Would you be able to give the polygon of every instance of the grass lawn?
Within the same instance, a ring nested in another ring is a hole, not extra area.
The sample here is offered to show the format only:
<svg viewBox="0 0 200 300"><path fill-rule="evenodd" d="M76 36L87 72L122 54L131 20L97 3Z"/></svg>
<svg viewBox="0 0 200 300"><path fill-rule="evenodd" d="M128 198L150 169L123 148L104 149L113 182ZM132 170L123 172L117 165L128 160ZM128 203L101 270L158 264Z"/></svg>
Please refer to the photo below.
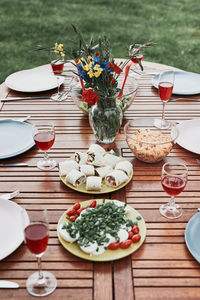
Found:
<svg viewBox="0 0 200 300"><path fill-rule="evenodd" d="M16 71L48 63L49 59L48 54L44 52L33 52L32 49L39 43L43 45L52 46L55 42L62 43L67 47L69 39L73 39L74 34L70 24L72 23L79 27L79 28L88 40L92 33L97 39L99 34L106 33L110 40L112 47L113 57L126 57L128 50L128 46L134 42L141 43L148 41L152 41L158 44L154 48L146 50L144 60L171 65L186 70L200 73L200 25L199 21L200 11L200 0L194 0L79 0L8 0L0 0L0 20L1 24L0 39L0 51L1 55L0 66L0 82L3 82L8 75Z"/></svg>

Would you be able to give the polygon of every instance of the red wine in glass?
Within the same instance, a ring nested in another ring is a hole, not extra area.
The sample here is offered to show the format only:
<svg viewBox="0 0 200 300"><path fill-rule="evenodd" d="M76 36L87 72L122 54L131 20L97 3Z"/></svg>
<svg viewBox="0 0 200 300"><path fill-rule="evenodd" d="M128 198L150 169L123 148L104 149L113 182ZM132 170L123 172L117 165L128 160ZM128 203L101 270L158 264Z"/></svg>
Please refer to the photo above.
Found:
<svg viewBox="0 0 200 300"><path fill-rule="evenodd" d="M34 140L37 146L40 150L45 151L49 150L53 145L55 140L55 135L52 133L47 131L45 132L39 132L34 135Z"/></svg>
<svg viewBox="0 0 200 300"><path fill-rule="evenodd" d="M26 243L29 249L33 254L37 255L42 253L46 250L48 242L48 229L46 225L41 223L34 223L27 226L24 231L25 233L25 237Z"/></svg>
<svg viewBox="0 0 200 300"><path fill-rule="evenodd" d="M171 196L175 196L179 194L184 190L186 183L187 182L183 179L175 176L165 175L161 181L161 183L165 192Z"/></svg>
<svg viewBox="0 0 200 300"><path fill-rule="evenodd" d="M134 64L138 64L137 58L140 62L141 61L143 60L143 54L140 53L135 56L138 58L133 57L135 58L131 58L131 60Z"/></svg>
<svg viewBox="0 0 200 300"><path fill-rule="evenodd" d="M51 66L53 71L55 75L59 75L62 74L64 67L64 63L62 62L57 61L53 61L52 63L51 61Z"/></svg>
<svg viewBox="0 0 200 300"><path fill-rule="evenodd" d="M159 91L160 99L163 101L168 101L171 96L173 88L173 83L167 82L160 82L159 85Z"/></svg>

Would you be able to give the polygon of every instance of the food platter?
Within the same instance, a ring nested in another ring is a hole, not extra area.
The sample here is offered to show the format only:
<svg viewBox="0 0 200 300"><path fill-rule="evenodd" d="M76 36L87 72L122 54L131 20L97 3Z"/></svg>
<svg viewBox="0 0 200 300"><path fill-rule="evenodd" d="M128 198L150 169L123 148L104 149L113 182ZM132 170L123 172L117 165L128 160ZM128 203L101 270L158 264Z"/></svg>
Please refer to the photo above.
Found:
<svg viewBox="0 0 200 300"><path fill-rule="evenodd" d="M130 209L126 216L134 222L135 222L137 217L141 217L140 221L138 221L138 225L140 230L141 239L139 242L132 244L129 248L125 249L118 248L117 250L111 250L107 249L103 254L98 255L94 255L88 254L82 251L77 244L78 243L71 243L67 242L60 236L59 231L60 226L66 222L66 221L69 222L67 218L66 217L66 212L60 217L57 228L57 232L58 238L63 247L71 253L76 256L87 260L101 262L117 260L127 256L135 252L143 243L145 239L146 235L146 225L144 220L140 213L136 210L129 206ZM89 205L93 200L87 200L89 201L84 201L81 203L81 207L85 207ZM112 201L113 200L109 200L108 200L100 199L96 200L98 204L102 204L103 200L106 201Z"/></svg>
<svg viewBox="0 0 200 300"><path fill-rule="evenodd" d="M92 191L86 190L86 183L82 183L84 184L78 186L74 186L65 180L65 176L61 176L60 174L60 178L63 183L70 188L74 190L82 193L93 194L100 194L109 193L120 189L124 187L131 181L133 174L133 169L128 177L127 181L126 181L120 185L116 187L108 186L105 184L105 180L103 178L102 183L102 187L100 191L98 191L90 190ZM74 158L69 158L69 160L72 160Z"/></svg>

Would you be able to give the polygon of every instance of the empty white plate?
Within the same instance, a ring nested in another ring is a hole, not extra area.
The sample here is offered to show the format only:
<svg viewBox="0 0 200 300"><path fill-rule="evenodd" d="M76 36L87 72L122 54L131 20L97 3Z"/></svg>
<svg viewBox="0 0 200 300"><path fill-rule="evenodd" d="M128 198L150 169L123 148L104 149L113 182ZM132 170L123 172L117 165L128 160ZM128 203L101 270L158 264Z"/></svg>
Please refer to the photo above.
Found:
<svg viewBox="0 0 200 300"><path fill-rule="evenodd" d="M175 79L173 91L172 93L175 94L184 95L188 95L199 94L200 92L200 74L190 72L176 71L175 72ZM159 77L160 74L156 74L152 79L152 85L156 88L158 89L158 85Z"/></svg>
<svg viewBox="0 0 200 300"><path fill-rule="evenodd" d="M24 239L23 230L23 226L27 226L29 223L29 219L28 215L25 210L23 214L21 213L22 209L19 205L11 201L7 200L0 200L0 239L1 243L0 252L0 260L1 260L10 254L17 249Z"/></svg>
<svg viewBox="0 0 200 300"><path fill-rule="evenodd" d="M19 71L14 73L10 75L6 78L5 83L6 84L8 88L18 91L23 92L40 92L49 90L57 87L58 85L57 79L50 68L52 67L47 67L44 69L40 68L36 68L28 70ZM59 76L59 85L61 85L64 81L64 77Z"/></svg>

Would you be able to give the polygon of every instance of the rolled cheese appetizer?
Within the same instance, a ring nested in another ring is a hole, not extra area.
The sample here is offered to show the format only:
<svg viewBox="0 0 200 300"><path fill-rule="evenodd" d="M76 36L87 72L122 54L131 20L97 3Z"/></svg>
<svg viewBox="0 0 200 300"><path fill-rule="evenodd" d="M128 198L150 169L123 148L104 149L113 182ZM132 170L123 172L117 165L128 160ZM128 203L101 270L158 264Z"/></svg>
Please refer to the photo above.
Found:
<svg viewBox="0 0 200 300"><path fill-rule="evenodd" d="M103 166L105 167L100 167L96 168L96 172L99 176L103 178L109 173L113 171L112 167L110 166Z"/></svg>
<svg viewBox="0 0 200 300"><path fill-rule="evenodd" d="M87 159L88 157L87 153L83 152L75 152L74 159L77 163L81 165L81 164L85 164L87 163Z"/></svg>
<svg viewBox="0 0 200 300"><path fill-rule="evenodd" d="M88 178L87 176L86 186L86 190L90 190L97 191L101 190L102 184L102 178L98 176L89 176Z"/></svg>
<svg viewBox="0 0 200 300"><path fill-rule="evenodd" d="M85 174L75 169L72 169L67 175L65 179L66 181L70 183L74 186L78 186L82 184L86 181L86 177Z"/></svg>
<svg viewBox="0 0 200 300"><path fill-rule="evenodd" d="M87 159L87 163L95 166L104 166L104 157L98 152L88 152L87 155L88 155Z"/></svg>
<svg viewBox="0 0 200 300"><path fill-rule="evenodd" d="M93 165L90 165L84 164L80 166L80 171L83 173L87 176L91 176L95 175L95 169Z"/></svg>
<svg viewBox="0 0 200 300"><path fill-rule="evenodd" d="M89 153L92 152L99 153L103 156L106 152L104 148L97 144L91 144L87 152Z"/></svg>
<svg viewBox="0 0 200 300"><path fill-rule="evenodd" d="M79 170L79 166L77 162L73 160L67 160L65 161L59 162L59 174L62 176L66 175L68 173L73 169Z"/></svg>
<svg viewBox="0 0 200 300"><path fill-rule="evenodd" d="M131 163L129 161L125 160L123 161L121 161L116 164L115 169L116 170L121 170L125 172L127 176L129 176L133 168Z"/></svg>
<svg viewBox="0 0 200 300"><path fill-rule="evenodd" d="M114 169L117 163L123 159L119 156L118 156L111 154L107 153L106 155L105 153L104 159L104 163L105 165L109 165L110 166Z"/></svg>
<svg viewBox="0 0 200 300"><path fill-rule="evenodd" d="M105 180L106 185L114 187L116 187L120 185L124 182L128 180L128 177L123 171L119 170L114 170L114 171L106 175Z"/></svg>

